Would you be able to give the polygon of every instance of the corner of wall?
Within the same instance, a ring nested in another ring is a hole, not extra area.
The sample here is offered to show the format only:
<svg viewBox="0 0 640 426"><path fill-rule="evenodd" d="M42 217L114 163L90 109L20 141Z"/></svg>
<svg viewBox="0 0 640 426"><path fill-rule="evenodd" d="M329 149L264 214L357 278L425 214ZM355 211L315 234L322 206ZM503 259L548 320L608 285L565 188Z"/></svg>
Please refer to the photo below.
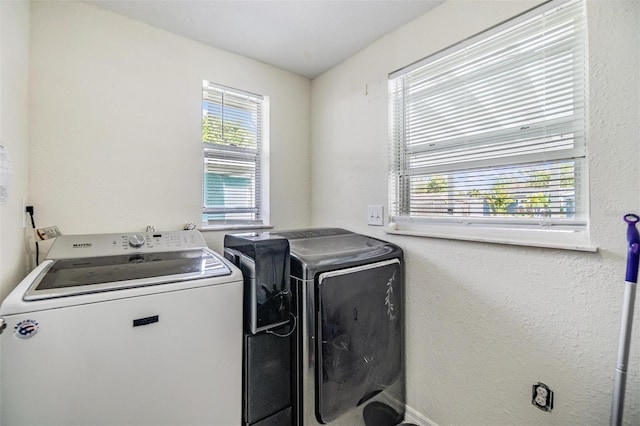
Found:
<svg viewBox="0 0 640 426"><path fill-rule="evenodd" d="M26 235L23 225L24 215L23 206L27 199L28 163L28 101L29 67L30 13L31 4L28 0L19 2L0 2L0 27L2 42L0 48L0 140L5 156L3 181L6 191L4 199L0 206L0 299L4 298L10 291L26 274L28 266L26 252Z"/></svg>

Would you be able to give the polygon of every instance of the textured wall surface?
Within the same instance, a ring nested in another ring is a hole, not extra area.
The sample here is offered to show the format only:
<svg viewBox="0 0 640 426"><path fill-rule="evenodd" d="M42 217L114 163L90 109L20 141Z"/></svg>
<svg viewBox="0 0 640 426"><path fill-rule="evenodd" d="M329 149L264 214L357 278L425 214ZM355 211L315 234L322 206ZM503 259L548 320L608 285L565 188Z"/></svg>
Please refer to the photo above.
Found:
<svg viewBox="0 0 640 426"><path fill-rule="evenodd" d="M41 226L58 225L63 233L83 233L141 231L150 223L160 230L181 229L185 223L201 221L201 182L202 168L201 119L202 79L270 97L271 223L276 226L306 226L309 219L309 80L264 64L183 38L82 2L33 2L32 22L30 98L31 161L30 170L30 192ZM217 249L221 234L211 232L205 238Z"/></svg>
<svg viewBox="0 0 640 426"><path fill-rule="evenodd" d="M22 203L27 197L28 155L28 93L30 6L29 2L11 2L1 1L0 6L0 142L9 158L11 170L11 181L8 187L8 195L4 204L0 204L0 300L2 300L27 272L28 265L26 253L26 230L22 228L24 213ZM0 357L3 350L0 346Z"/></svg>
<svg viewBox="0 0 640 426"><path fill-rule="evenodd" d="M29 2L0 2L0 77L0 142L8 156L11 172L11 179L8 189L8 196L5 203L0 205L0 300L2 300L27 272L27 266L25 230L22 226L24 214L22 201L27 201L28 151L28 94L30 6Z"/></svg>
<svg viewBox="0 0 640 426"><path fill-rule="evenodd" d="M588 1L590 115L588 128L592 242L600 248L597 254L425 238L387 235L379 228L366 226L366 205L387 203L387 74L526 10L537 2L450 1L382 39L312 82L312 222L314 226L336 225L391 240L405 248L407 271L407 345L408 405L417 416L439 425L608 425L622 300L626 248L624 214L640 208L640 192L638 163L640 142L639 1ZM640 425L640 313L637 308L624 422ZM531 406L531 384L544 381L556 394L554 411L548 413Z"/></svg>

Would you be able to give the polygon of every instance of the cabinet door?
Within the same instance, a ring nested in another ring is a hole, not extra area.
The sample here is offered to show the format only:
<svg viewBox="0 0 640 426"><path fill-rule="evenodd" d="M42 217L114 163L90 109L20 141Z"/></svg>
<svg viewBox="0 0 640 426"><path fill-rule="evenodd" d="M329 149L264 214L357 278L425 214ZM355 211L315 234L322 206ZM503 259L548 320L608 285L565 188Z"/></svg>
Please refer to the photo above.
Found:
<svg viewBox="0 0 640 426"><path fill-rule="evenodd" d="M291 337L281 337L273 334L261 333L259 334L246 336L245 375L245 417L246 423L252 423L271 415L291 405Z"/></svg>
<svg viewBox="0 0 640 426"><path fill-rule="evenodd" d="M325 423L332 421L374 396L395 382L401 374L403 358L402 275L401 264L398 259L320 274L318 282L318 310L317 314L318 358L316 366L317 413L320 420Z"/></svg>

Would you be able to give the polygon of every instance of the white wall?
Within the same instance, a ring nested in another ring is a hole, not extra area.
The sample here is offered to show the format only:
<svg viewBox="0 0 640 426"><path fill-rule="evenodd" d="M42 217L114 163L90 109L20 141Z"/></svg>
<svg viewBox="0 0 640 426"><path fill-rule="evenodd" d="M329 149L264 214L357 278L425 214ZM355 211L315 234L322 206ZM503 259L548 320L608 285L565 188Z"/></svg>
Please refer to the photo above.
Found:
<svg viewBox="0 0 640 426"><path fill-rule="evenodd" d="M589 0L590 86L589 164L590 168L592 235L598 254L390 235L378 228L366 226L366 205L387 203L387 74L522 12L539 1L479 1L450 1L380 40L312 82L312 226L335 225L392 240L405 248L407 272L407 340L408 404L416 415L440 425L525 425L529 424L574 425L608 424L622 299L626 250L625 227L621 217L640 208L639 166L640 124L639 42L640 2ZM636 326L628 383L625 422L640 425L640 326ZM531 406L531 386L540 380L556 391L555 408L550 414ZM640 324L638 308L635 323Z"/></svg>
<svg viewBox="0 0 640 426"><path fill-rule="evenodd" d="M27 201L28 151L28 93L30 6L29 1L0 1L0 142L9 158L11 169L11 180L8 187L8 196L5 203L0 205L0 300L2 300L27 272L28 265L26 254L26 230L22 226L24 214L23 200Z"/></svg>
<svg viewBox="0 0 640 426"><path fill-rule="evenodd" d="M66 233L134 231L153 223L160 229L176 229L200 216L200 88L202 79L271 96L272 222L279 228L303 227L311 224L341 226L395 241L405 249L408 275L408 403L418 414L439 424L607 424L621 305L626 247L621 215L640 208L639 133L639 2L590 0L589 5L591 125L589 129L593 240L601 250L594 254L385 235L381 229L365 226L365 209L368 204L386 204L387 132L387 74L524 10L537 1L450 1L379 41L311 83L311 104L308 80L232 54L192 42L83 3L71 2L33 2L30 26L28 3L0 2L2 17L2 142L12 154L15 190L8 204L1 206L0 294L5 294L25 272L21 198L35 205L38 226L57 225ZM625 419L630 424L640 424L639 312L637 308ZM556 392L555 409L545 414L530 405L530 385L543 380ZM31 30L30 110L28 130L26 108L29 26ZM207 233L209 243L219 250L221 233ZM309 147L309 105L312 109L311 151ZM30 154L25 154L30 130ZM30 181L27 199L27 162Z"/></svg>
<svg viewBox="0 0 640 426"><path fill-rule="evenodd" d="M5 204L0 204L0 300L2 300L27 272L25 229L22 226L24 211L22 201L28 202L27 194L28 158L28 104L29 42L30 4L26 1L0 1L0 8L0 81L0 145L4 146L9 158L12 174L8 192L8 198Z"/></svg>
<svg viewBox="0 0 640 426"><path fill-rule="evenodd" d="M159 230L181 229L188 222L199 223L201 216L201 99L202 80L207 79L219 84L269 96L271 105L271 223L277 227L305 227L309 221L309 80L240 56L203 45L81 2L35 2L32 7L30 126L31 134L30 194L35 207L38 226L58 225L63 234L138 231L153 223ZM222 233L209 232L204 236L213 248L220 250Z"/></svg>

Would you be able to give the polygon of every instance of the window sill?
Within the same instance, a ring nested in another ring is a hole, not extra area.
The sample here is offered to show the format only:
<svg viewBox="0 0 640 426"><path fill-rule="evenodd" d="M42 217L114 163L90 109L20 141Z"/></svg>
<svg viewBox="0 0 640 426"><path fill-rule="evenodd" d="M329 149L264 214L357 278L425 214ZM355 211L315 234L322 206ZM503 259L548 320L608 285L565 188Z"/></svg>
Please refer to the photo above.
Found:
<svg viewBox="0 0 640 426"><path fill-rule="evenodd" d="M597 252L598 248L590 244L586 237L582 233L574 232L501 229L476 229L440 226L436 227L400 227L396 224L391 224L385 228L385 232L389 234L421 237L446 239L512 245L567 250L587 252Z"/></svg>
<svg viewBox="0 0 640 426"><path fill-rule="evenodd" d="M226 225L220 224L222 225L204 225L198 229L202 232L213 231L221 231L242 230L247 230L245 231L268 229L273 229L273 225Z"/></svg>

